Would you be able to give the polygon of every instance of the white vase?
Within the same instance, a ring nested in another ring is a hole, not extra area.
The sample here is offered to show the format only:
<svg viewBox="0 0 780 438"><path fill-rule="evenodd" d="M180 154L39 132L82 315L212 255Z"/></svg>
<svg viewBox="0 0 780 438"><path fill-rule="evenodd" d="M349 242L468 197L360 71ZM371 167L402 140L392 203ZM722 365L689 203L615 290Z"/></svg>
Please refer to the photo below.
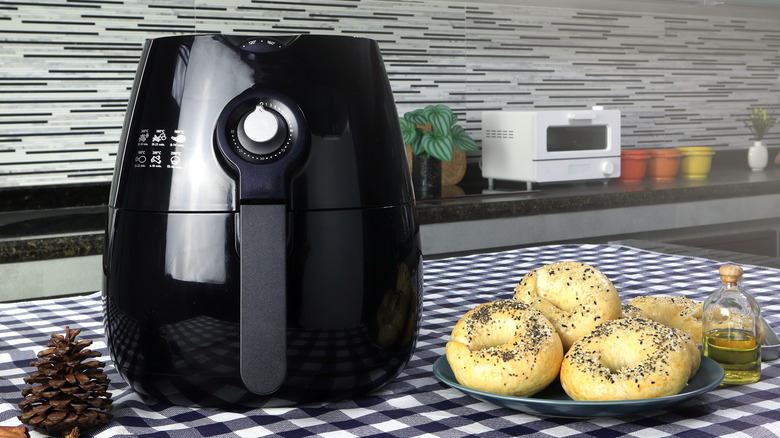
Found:
<svg viewBox="0 0 780 438"><path fill-rule="evenodd" d="M768 161L768 149L763 145L761 141L755 141L753 145L748 150L748 164L752 171L759 171L763 170L766 166Z"/></svg>

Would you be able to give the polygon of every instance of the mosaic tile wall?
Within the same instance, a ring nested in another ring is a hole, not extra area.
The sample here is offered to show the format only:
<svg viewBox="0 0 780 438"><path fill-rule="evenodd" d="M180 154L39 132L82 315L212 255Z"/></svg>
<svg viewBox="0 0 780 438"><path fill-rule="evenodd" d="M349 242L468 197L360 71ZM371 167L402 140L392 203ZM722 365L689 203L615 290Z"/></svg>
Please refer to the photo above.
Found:
<svg viewBox="0 0 780 438"><path fill-rule="evenodd" d="M720 148L746 148L751 143L747 130L736 118L750 106L780 106L780 27L776 20L738 19L707 16L555 9L480 2L357 0L299 1L291 0L0 0L0 187L99 182L110 181L124 112L144 39L180 33L243 33L254 34L335 33L376 38L382 49L400 113L430 103L449 103L473 137L479 141L481 111L489 109L584 108L596 105L622 110L623 147L672 147L684 145L708 145ZM780 128L765 141L769 146L780 145Z"/></svg>

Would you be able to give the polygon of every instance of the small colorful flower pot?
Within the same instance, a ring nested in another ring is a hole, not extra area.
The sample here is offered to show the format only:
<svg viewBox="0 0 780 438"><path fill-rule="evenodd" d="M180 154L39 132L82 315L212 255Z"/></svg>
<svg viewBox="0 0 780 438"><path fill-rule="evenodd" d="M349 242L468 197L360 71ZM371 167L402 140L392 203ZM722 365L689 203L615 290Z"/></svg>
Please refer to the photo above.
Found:
<svg viewBox="0 0 780 438"><path fill-rule="evenodd" d="M674 180L679 170L681 160L683 153L676 149L653 149L648 152L650 152L650 158L647 171L648 177L652 180L661 181Z"/></svg>
<svg viewBox="0 0 780 438"><path fill-rule="evenodd" d="M678 150L683 154L680 166L680 176L687 179L706 179L711 169L712 158L715 153L712 147L679 147Z"/></svg>
<svg viewBox="0 0 780 438"><path fill-rule="evenodd" d="M635 149L623 149L621 152L621 174L618 180L619 182L633 183L642 181L646 174L650 154L647 150Z"/></svg>

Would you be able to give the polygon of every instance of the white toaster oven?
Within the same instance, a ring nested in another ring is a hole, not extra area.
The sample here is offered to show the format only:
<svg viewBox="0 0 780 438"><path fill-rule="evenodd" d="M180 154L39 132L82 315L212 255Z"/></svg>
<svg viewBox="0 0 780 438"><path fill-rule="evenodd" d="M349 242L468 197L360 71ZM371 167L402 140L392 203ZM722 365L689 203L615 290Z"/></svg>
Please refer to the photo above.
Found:
<svg viewBox="0 0 780 438"><path fill-rule="evenodd" d="M596 107L591 110L504 111L486 111L482 113L482 175L489 180L491 188L494 180L522 181L544 183L615 178L620 176L620 110L604 110Z"/></svg>

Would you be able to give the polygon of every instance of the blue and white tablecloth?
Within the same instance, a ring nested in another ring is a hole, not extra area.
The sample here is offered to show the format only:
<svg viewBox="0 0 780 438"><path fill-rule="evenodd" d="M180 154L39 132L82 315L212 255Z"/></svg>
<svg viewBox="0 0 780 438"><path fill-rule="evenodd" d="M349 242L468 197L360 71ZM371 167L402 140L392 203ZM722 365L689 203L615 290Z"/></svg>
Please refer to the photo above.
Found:
<svg viewBox="0 0 780 438"><path fill-rule="evenodd" d="M433 362L444 353L444 346L457 319L479 303L512 296L515 284L531 269L569 259L589 263L602 271L614 282L624 302L639 294L684 295L700 301L719 287L718 268L724 262L655 253L623 246L605 245L555 245L425 262L425 289L423 323L415 355L400 376L377 391L353 400L301 407L225 411L172 406L141 398L120 379L108 356L102 321L101 294L25 302L0 304L0 425L17 425L23 380L33 369L29 365L54 332L62 333L65 326L82 329L81 339L93 339L92 349L103 352L114 400L113 421L84 435L98 437L127 436L158 437L234 436L255 437L270 435L339 437L398 436L442 436L451 437L488 434L492 437L529 435L547 437L634 435L640 437L686 436L707 437L757 437L780 436L780 360L763 364L761 381L751 385L716 389L687 401L670 410L613 418L576 419L536 417L476 400L437 381L432 371ZM773 327L780 328L780 270L746 265L743 285L760 303L763 315Z"/></svg>

